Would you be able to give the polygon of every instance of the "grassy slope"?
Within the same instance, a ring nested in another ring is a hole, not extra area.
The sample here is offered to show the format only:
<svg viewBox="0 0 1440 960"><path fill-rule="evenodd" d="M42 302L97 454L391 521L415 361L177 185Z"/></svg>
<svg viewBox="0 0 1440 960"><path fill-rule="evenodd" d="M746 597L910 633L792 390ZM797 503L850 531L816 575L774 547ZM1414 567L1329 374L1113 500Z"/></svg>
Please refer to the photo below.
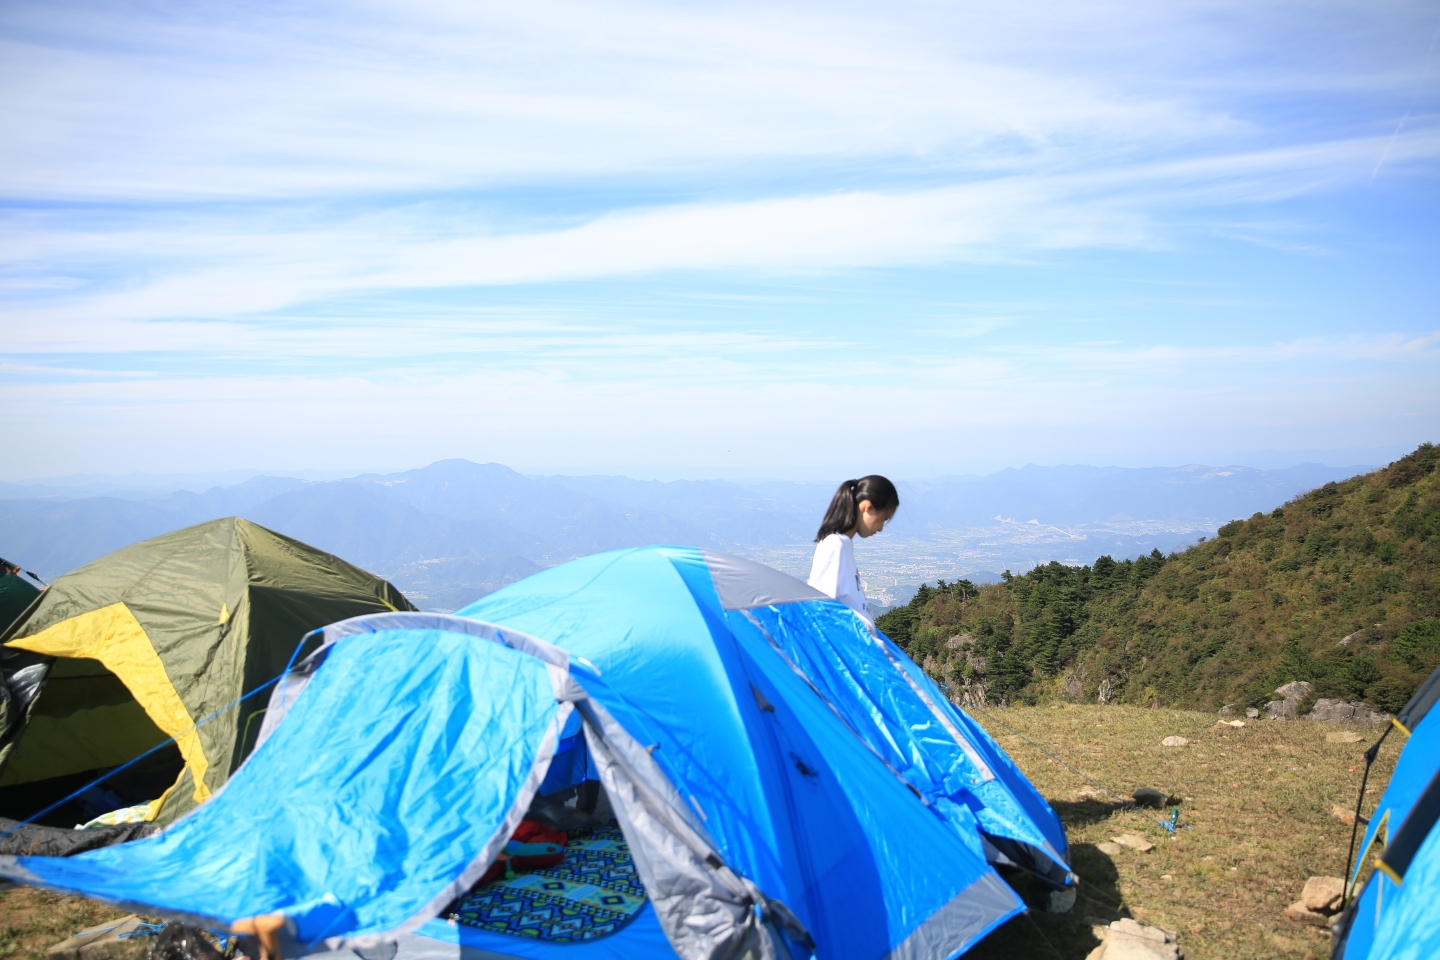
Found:
<svg viewBox="0 0 1440 960"><path fill-rule="evenodd" d="M1085 568L1049 564L1010 581L977 589L965 583L924 591L909 605L880 617L880 625L943 683L983 682L991 699L1035 703L1062 694L1093 701L1107 679L1117 702L1211 708L1225 702L1259 705L1278 683L1298 678L1316 682L1319 696L1362 699L1389 711L1399 708L1440 657L1440 449L1429 444L1383 470L1311 492L1271 512L1226 525L1216 538L1180 553L1115 564L1108 556Z"/></svg>
<svg viewBox="0 0 1440 960"><path fill-rule="evenodd" d="M1350 830L1328 812L1331 805L1353 806L1362 753L1379 729L1352 727L1368 741L1351 744L1328 743L1325 734L1345 729L1334 724L1261 722L1239 729L1214 727L1214 716L1190 712L1057 703L1047 707L991 709L995 719L977 714L1065 820L1083 893L1071 915L1038 912L1013 919L966 956L978 960L1032 956L1038 960L1082 960L1096 944L1089 925L1128 915L1178 931L1186 960L1252 960L1263 957L1328 958L1330 942L1323 933L1285 921L1281 914L1310 876L1341 874ZM21 888L0 892L0 955L20 960L41 960L45 946L121 913L97 904ZM1180 823L1194 825L1171 840L1151 819L1108 802L1075 799L1086 781L1052 762L995 720L1015 728L1089 775L1126 794L1144 785L1182 797ZM1141 833L1158 847L1147 855L1127 849L1111 858L1094 846L1123 832ZM1388 778L1400 745L1394 734L1384 745L1371 782L1370 808ZM1176 733L1192 740L1187 748L1164 748L1159 741Z"/></svg>

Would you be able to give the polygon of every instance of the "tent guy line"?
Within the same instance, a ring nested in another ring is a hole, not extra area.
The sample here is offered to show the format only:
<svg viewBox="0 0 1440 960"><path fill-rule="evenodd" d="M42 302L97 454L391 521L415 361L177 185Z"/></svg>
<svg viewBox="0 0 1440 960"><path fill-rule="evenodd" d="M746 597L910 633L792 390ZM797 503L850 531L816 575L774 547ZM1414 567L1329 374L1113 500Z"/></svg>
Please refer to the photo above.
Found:
<svg viewBox="0 0 1440 960"><path fill-rule="evenodd" d="M110 770L66 796L22 820L0 834L2 840L79 797L88 791L169 745L178 742L179 738L199 728L250 697L276 684L286 673L282 673L261 684L245 694L213 712L179 734L167 737L159 743L122 765ZM296 649L297 654L304 643L303 639Z"/></svg>

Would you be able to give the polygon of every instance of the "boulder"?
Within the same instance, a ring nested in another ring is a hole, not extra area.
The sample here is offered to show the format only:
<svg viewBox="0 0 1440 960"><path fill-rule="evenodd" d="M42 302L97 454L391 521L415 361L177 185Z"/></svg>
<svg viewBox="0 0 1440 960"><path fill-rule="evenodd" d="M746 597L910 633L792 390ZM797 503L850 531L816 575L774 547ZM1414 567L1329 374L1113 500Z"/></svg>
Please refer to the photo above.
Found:
<svg viewBox="0 0 1440 960"><path fill-rule="evenodd" d="M1330 698L1323 698L1316 701L1311 711L1307 716L1309 720L1325 722L1351 722L1355 713L1353 705L1343 700Z"/></svg>
<svg viewBox="0 0 1440 960"><path fill-rule="evenodd" d="M1114 856L1120 854L1124 848L1119 844L1112 842L1107 841L1096 844L1096 849L1109 856Z"/></svg>
<svg viewBox="0 0 1440 960"><path fill-rule="evenodd" d="M1301 901L1307 909L1328 914L1338 911L1344 891L1344 882L1340 877L1312 876L1307 880L1302 892Z"/></svg>
<svg viewBox="0 0 1440 960"><path fill-rule="evenodd" d="M1234 713L1235 709L1234 705L1230 704L1225 704L1217 710L1219 717L1229 717Z"/></svg>
<svg viewBox="0 0 1440 960"><path fill-rule="evenodd" d="M1306 719L1324 722L1333 722L1363 724L1382 724L1389 721L1389 715L1375 710L1362 702L1327 698L1318 699Z"/></svg>
<svg viewBox="0 0 1440 960"><path fill-rule="evenodd" d="M1313 697L1315 688L1308 681L1293 681L1277 688L1274 692L1282 698L1301 700Z"/></svg>
<svg viewBox="0 0 1440 960"><path fill-rule="evenodd" d="M1190 741L1186 738L1179 736L1170 736L1162 739L1162 745L1168 747L1183 747L1188 745Z"/></svg>
<svg viewBox="0 0 1440 960"><path fill-rule="evenodd" d="M1245 710L1246 717L1249 719L1258 719L1260 716L1260 712L1258 708L1250 707Z"/></svg>
<svg viewBox="0 0 1440 960"><path fill-rule="evenodd" d="M1270 701L1265 706L1264 711L1267 718L1273 720L1286 720L1295 719L1298 713L1298 701L1292 697L1281 700Z"/></svg>
<svg viewBox="0 0 1440 960"><path fill-rule="evenodd" d="M1351 731L1339 731L1328 733L1326 737L1327 742L1334 743L1354 743L1363 742L1365 738Z"/></svg>
<svg viewBox="0 0 1440 960"><path fill-rule="evenodd" d="M1087 960L1180 960L1181 956L1174 933L1160 928L1146 925L1129 918L1122 918L1095 932L1102 937L1102 945L1092 952Z"/></svg>
<svg viewBox="0 0 1440 960"><path fill-rule="evenodd" d="M1228 721L1224 720L1217 721L1216 727L1241 728L1245 727L1245 722L1237 719Z"/></svg>
<svg viewBox="0 0 1440 960"><path fill-rule="evenodd" d="M1122 918L1111 923L1110 929L1123 935L1142 938L1155 943L1174 943L1177 939L1176 933L1157 927L1144 924L1130 918Z"/></svg>

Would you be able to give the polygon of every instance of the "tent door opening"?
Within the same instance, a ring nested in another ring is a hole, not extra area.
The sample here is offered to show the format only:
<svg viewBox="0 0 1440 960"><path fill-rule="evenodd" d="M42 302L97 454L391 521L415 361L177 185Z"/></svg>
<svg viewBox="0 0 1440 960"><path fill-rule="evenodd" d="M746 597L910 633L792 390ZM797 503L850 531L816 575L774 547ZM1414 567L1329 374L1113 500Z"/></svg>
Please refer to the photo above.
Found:
<svg viewBox="0 0 1440 960"><path fill-rule="evenodd" d="M56 658L49 670L44 685L30 707L23 727L0 761L0 816L23 820L168 739L120 680L97 660L82 658ZM171 742L141 762L98 785L37 821L43 825L69 828L110 811L151 801L161 796L178 779L184 764L178 747Z"/></svg>

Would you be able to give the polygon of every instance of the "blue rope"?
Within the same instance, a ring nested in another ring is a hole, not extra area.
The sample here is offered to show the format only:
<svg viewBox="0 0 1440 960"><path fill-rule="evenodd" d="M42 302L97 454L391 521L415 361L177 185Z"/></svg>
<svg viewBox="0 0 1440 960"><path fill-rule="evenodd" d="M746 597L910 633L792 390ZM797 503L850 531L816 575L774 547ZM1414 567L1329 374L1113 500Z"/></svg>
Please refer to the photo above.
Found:
<svg viewBox="0 0 1440 960"><path fill-rule="evenodd" d="M178 737L186 735L255 694L273 685L289 673L299 652L308 638L317 631L312 631L304 636L293 652L284 670L279 674L193 724L179 735L170 737L120 766L106 773L67 796L25 819L20 821L0 835L0 840L58 808L166 746L177 741Z"/></svg>
<svg viewBox="0 0 1440 960"><path fill-rule="evenodd" d="M132 930L116 935L116 939L128 939L143 936L149 936L157 934L163 928L164 924L158 924L141 922L135 925ZM118 926L105 929L117 929L120 925L116 925Z"/></svg>

